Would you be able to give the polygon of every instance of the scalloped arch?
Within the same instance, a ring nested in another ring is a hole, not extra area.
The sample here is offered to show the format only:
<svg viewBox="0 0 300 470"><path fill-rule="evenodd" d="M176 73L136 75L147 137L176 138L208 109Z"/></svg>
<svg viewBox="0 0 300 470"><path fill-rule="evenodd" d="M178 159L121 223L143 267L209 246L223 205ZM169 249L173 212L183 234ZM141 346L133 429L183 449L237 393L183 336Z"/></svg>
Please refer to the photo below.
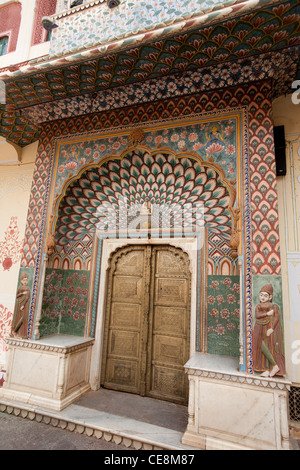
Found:
<svg viewBox="0 0 300 470"><path fill-rule="evenodd" d="M55 202L53 210L51 233L55 233L56 244L63 245L72 240L79 240L88 232L95 231L96 227L112 229L116 225L124 230L131 216L132 208L142 204L147 200L151 201L152 205L165 215L172 206L173 216L171 228L177 228L183 216L192 224L197 222L188 209L194 204L203 203L205 222L211 230L230 237L232 222L232 209L236 197L235 187L225 179L223 169L213 162L203 161L193 154L180 154L176 155L169 149L150 150L150 148L140 146L123 153L124 155L105 157L99 165L83 167L78 174L66 183L60 195ZM127 210L128 217L123 217Z"/></svg>

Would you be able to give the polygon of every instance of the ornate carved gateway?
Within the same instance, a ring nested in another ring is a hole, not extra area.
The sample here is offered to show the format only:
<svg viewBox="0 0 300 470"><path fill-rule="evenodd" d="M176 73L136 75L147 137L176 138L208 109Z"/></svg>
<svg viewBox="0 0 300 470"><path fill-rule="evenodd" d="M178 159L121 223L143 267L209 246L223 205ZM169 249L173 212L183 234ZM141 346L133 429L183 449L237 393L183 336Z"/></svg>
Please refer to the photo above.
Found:
<svg viewBox="0 0 300 470"><path fill-rule="evenodd" d="M155 246L149 245L133 245L119 249L112 257L108 277L108 283L101 383L105 387L186 404L188 395L187 378L183 367L189 357L190 294L191 280L188 256L180 249L166 245Z"/></svg>

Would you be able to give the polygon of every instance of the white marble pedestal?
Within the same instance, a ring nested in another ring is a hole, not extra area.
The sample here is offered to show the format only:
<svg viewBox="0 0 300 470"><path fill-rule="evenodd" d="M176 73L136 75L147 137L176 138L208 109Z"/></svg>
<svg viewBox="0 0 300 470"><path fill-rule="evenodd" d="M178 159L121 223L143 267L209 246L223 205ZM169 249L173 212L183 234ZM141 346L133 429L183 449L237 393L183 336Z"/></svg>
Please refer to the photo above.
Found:
<svg viewBox="0 0 300 470"><path fill-rule="evenodd" d="M183 444L209 450L244 450L248 449L259 450L283 450L289 449L288 404L288 392L290 384L287 380L279 378L263 378L255 375L243 373L238 370L238 359L197 353L186 363L185 368L189 378L189 419L187 428L182 440Z"/></svg>
<svg viewBox="0 0 300 470"><path fill-rule="evenodd" d="M58 411L63 409L84 393L90 389L89 381L90 373L91 350L94 340L90 338L62 335L56 335L36 341L8 338L8 359L6 380L0 391L0 397L18 402L31 404Z"/></svg>

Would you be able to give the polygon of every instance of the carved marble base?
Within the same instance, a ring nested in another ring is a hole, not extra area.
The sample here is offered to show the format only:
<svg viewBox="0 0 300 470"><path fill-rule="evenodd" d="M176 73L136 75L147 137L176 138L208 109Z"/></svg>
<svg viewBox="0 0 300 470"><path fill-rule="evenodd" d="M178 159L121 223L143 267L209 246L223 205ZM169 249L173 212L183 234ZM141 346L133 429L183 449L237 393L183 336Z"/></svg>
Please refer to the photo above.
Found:
<svg viewBox="0 0 300 470"><path fill-rule="evenodd" d="M90 338L58 335L35 341L12 338L7 338L8 350L8 360L6 380L0 391L0 397L23 403L41 406L45 408L60 411L84 393L89 390L90 367L91 351L94 340Z"/></svg>
<svg viewBox="0 0 300 470"><path fill-rule="evenodd" d="M288 407L287 409L288 393L290 384L287 380L279 378L264 378L239 372L237 359L197 353L188 361L185 367L189 378L189 419L187 428L182 440L183 444L209 450L244 450L248 449L261 450L280 450L289 449Z"/></svg>

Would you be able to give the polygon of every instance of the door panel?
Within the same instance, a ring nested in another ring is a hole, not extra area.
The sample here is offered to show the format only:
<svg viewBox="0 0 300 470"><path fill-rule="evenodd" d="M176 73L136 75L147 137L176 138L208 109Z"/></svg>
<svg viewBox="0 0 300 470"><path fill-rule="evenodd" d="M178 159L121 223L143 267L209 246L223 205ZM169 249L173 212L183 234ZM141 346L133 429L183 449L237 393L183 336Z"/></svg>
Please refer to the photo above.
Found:
<svg viewBox="0 0 300 470"><path fill-rule="evenodd" d="M149 395L158 398L162 398L181 403L185 403L187 399L187 390L188 386L187 379L183 366L189 358L189 318L190 304L189 300L190 282L187 260L179 250L168 246L153 248L153 272L155 280L153 284L153 320L151 366L151 381Z"/></svg>
<svg viewBox="0 0 300 470"><path fill-rule="evenodd" d="M140 393L140 387L141 379L140 375L141 365L141 360L142 320L144 300L144 275L145 249L143 248L127 251L123 249L122 256L118 253L112 260L112 266L109 273L107 303L106 324L104 342L104 352L103 356L105 363L103 368L105 373L102 377L103 386L117 390L125 390L132 393Z"/></svg>
<svg viewBox="0 0 300 470"><path fill-rule="evenodd" d="M127 247L117 252L112 259L108 280L107 309L104 342L102 373L102 383L104 387L127 391L181 403L187 403L187 379L183 366L189 357L190 280L189 266L187 256L181 250L166 245L153 247L145 246Z"/></svg>

